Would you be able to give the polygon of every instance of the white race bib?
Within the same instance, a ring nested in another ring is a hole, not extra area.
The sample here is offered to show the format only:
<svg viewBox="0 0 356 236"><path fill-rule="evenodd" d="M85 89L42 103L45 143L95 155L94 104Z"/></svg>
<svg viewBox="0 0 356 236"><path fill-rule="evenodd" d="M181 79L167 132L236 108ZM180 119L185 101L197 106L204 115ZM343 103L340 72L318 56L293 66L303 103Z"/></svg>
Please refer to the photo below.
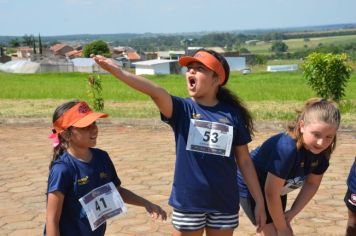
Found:
<svg viewBox="0 0 356 236"><path fill-rule="evenodd" d="M303 186L304 182L304 178L299 176L293 179L288 179L285 184L280 194L282 196L288 194L290 192Z"/></svg>
<svg viewBox="0 0 356 236"><path fill-rule="evenodd" d="M191 119L186 150L212 154L216 155L225 156L230 156L231 149L233 137L233 127L225 124L214 122L206 121Z"/></svg>
<svg viewBox="0 0 356 236"><path fill-rule="evenodd" d="M112 182L110 182L93 190L81 198L79 200L87 215L92 231L93 231L97 228L107 220L115 216L123 214L127 212L127 208L126 208L122 199L119 193L116 188Z"/></svg>

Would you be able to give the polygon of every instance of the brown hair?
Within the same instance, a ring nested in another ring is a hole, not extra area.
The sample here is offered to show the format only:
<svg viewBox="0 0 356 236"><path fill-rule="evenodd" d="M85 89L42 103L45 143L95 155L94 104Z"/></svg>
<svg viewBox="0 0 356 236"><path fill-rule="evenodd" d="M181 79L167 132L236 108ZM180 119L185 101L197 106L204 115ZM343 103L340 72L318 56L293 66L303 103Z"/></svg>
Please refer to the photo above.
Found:
<svg viewBox="0 0 356 236"><path fill-rule="evenodd" d="M301 111L297 111L297 116L295 120L288 125L287 131L289 135L297 141L297 149L299 150L303 145L302 134L300 130L300 124L302 120L306 124L310 124L311 122L316 121L324 122L331 125L335 125L338 129L341 119L340 112L335 102L321 98L312 98L307 100L306 100L303 108ZM336 134L331 144L324 152L327 158L330 158L331 154L335 148L336 144Z"/></svg>

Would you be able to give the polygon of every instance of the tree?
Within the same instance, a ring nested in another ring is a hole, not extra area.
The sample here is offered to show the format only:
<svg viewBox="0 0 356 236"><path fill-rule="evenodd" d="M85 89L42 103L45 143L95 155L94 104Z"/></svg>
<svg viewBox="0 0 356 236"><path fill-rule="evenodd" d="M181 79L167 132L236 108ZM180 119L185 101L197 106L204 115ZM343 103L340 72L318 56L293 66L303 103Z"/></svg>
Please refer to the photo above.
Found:
<svg viewBox="0 0 356 236"><path fill-rule="evenodd" d="M29 35L24 35L23 38L23 45L26 46L30 47L33 46L34 39L33 35L27 36Z"/></svg>
<svg viewBox="0 0 356 236"><path fill-rule="evenodd" d="M39 47L39 54L43 55L42 54L43 51L42 50L42 45L40 33L38 37Z"/></svg>
<svg viewBox="0 0 356 236"><path fill-rule="evenodd" d="M96 40L87 45L83 48L83 55L88 58L89 58L91 54L100 55L107 56L105 57L110 57L110 51L108 46L107 43L101 40Z"/></svg>
<svg viewBox="0 0 356 236"><path fill-rule="evenodd" d="M274 41L272 44L271 48L272 52L278 53L285 52L288 50L288 47L284 42L280 41Z"/></svg>
<svg viewBox="0 0 356 236"><path fill-rule="evenodd" d="M33 44L33 50L34 54L37 54L36 47L36 43L34 39Z"/></svg>
<svg viewBox="0 0 356 236"><path fill-rule="evenodd" d="M243 47L241 47L239 51L241 52L239 53L250 53L250 52L247 48Z"/></svg>
<svg viewBox="0 0 356 236"><path fill-rule="evenodd" d="M306 59L302 65L303 75L306 79L308 84L317 94L319 96L323 98L332 99L338 102L342 99L347 82L351 75L352 70L351 66L347 64L347 54L342 54L320 53L314 52L309 55Z"/></svg>
<svg viewBox="0 0 356 236"><path fill-rule="evenodd" d="M16 48L14 47L19 47L20 46L20 42L18 38L13 38L15 39L11 39L9 42L9 44L10 46Z"/></svg>

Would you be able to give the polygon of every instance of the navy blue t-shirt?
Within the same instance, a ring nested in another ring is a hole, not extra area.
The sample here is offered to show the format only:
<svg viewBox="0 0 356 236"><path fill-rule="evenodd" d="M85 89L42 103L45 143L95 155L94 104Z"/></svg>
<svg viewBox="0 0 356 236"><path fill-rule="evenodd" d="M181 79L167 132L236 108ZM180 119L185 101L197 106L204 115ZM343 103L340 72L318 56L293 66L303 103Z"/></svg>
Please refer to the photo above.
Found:
<svg viewBox="0 0 356 236"><path fill-rule="evenodd" d="M314 154L307 150L303 147L299 150L297 150L296 141L286 133L280 133L266 140L262 145L251 152L251 157L254 163L260 184L262 190L264 187L268 172L281 178L286 180L285 189L287 192L302 186L306 176L311 173L318 175L323 174L327 169L329 165L329 161L323 153L319 154ZM240 172L238 174L238 179L240 190L240 197L251 197L246 185ZM281 195L285 195L287 193L281 193Z"/></svg>
<svg viewBox="0 0 356 236"><path fill-rule="evenodd" d="M61 236L100 236L104 235L106 227L105 223L103 224L94 231L92 231L86 214L79 201L79 199L88 193L92 190L112 181L115 186L120 186L121 182L117 175L115 168L107 152L92 148L92 160L88 163L80 161L66 152L56 160L51 168L48 180L48 193L59 191L65 195L59 226Z"/></svg>
<svg viewBox="0 0 356 236"><path fill-rule="evenodd" d="M352 193L356 193L356 158L355 156L355 160L352 166L351 166L349 174L347 180L347 185L349 189Z"/></svg>
<svg viewBox="0 0 356 236"><path fill-rule="evenodd" d="M172 128L174 132L176 144L176 158L174 178L171 194L169 200L169 204L173 207L182 211L203 212L215 212L236 213L239 208L239 198L236 173L237 169L234 152L234 146L239 145L245 145L251 141L251 137L247 128L241 117L240 111L229 105L219 102L216 106L210 107L199 105L190 98L183 98L172 96L173 106L173 112L172 117L168 119L162 116L162 120L168 123ZM233 134L232 147L229 153L224 156L209 153L187 150L187 143L191 120L199 121L208 121L226 125L233 127Z"/></svg>

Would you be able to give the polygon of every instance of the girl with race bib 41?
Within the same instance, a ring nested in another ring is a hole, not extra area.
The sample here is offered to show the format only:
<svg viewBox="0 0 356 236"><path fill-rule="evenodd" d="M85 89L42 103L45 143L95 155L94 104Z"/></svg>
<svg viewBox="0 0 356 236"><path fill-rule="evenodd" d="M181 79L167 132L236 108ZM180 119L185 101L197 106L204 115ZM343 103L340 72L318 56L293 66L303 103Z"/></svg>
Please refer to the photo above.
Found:
<svg viewBox="0 0 356 236"><path fill-rule="evenodd" d="M145 207L146 211L150 213L153 218L159 218L166 219L166 212L162 210L159 206L135 194L129 190L121 186L121 182L117 175L115 168L107 152L95 147L98 134L98 128L96 124L97 119L109 116L104 113L93 112L89 107L86 102L80 101L69 101L57 107L53 115L53 132L50 136L53 140L54 151L48 179L46 224L44 235L51 236L103 236L105 233L106 225L105 220L115 215L121 214L127 210L122 202L139 206Z"/></svg>

